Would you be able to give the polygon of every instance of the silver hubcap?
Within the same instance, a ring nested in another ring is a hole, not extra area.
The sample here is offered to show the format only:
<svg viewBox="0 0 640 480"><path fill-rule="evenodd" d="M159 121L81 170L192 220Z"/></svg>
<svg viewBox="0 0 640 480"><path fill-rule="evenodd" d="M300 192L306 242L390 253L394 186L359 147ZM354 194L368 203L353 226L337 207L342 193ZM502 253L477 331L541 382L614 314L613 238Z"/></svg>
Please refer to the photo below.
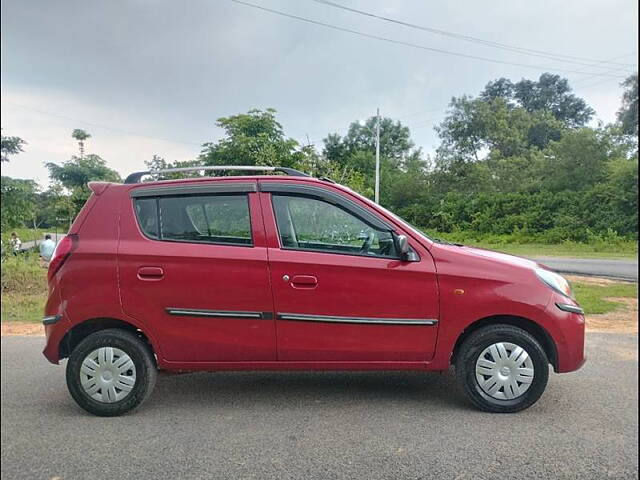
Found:
<svg viewBox="0 0 640 480"><path fill-rule="evenodd" d="M80 381L85 392L95 400L105 403L112 403L123 399L130 393L136 383L136 370L132 359L123 351L117 348L109 347L102 347L93 351L83 360L80 372Z"/></svg>
<svg viewBox="0 0 640 480"><path fill-rule="evenodd" d="M532 384L534 376L534 366L529 354L521 347L512 343L500 342L489 346L480 354L476 362L476 379L481 389L488 395L496 399L505 400L514 399L524 394Z"/></svg>

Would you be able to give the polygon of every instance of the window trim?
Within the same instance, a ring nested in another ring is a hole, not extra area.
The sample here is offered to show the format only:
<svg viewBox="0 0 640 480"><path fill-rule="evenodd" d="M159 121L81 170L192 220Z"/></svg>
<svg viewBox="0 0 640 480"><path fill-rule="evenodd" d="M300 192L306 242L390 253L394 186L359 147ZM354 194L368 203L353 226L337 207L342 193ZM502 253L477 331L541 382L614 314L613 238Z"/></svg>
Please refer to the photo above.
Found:
<svg viewBox="0 0 640 480"><path fill-rule="evenodd" d="M238 182L215 185L210 184L204 185L159 186L143 187L131 189L129 193L131 198L148 197L173 196L211 195L228 194L240 194L255 193L257 190L256 183Z"/></svg>
<svg viewBox="0 0 640 480"><path fill-rule="evenodd" d="M399 255L394 256L376 255L362 253L335 251L320 249L288 247L282 244L282 238L280 234L280 229L276 212L273 202L275 196L283 196L305 198L322 201L334 206L359 219L370 227L380 231L386 231L391 234L395 245L395 229L380 228L376 225L373 225L354 213L347 205L339 204L335 202L331 202L319 196L295 192L277 192L273 191L271 195L271 205L274 217L276 229L278 236L278 242L281 250L307 252L329 254L342 255L389 260L402 261L402 257ZM322 189L313 189L317 191Z"/></svg>
<svg viewBox="0 0 640 480"><path fill-rule="evenodd" d="M143 236L152 241L178 243L183 243L199 245L209 245L239 247L251 248L255 247L251 214L251 207L248 192L238 191L240 190L225 191L221 190L214 193L209 190L205 191L199 190L189 193L183 190L178 194L172 193L162 194L154 196L150 194L137 196L131 195L134 215L138 229ZM187 240L164 238L162 234L162 217L159 202L161 198L179 198L184 196L203 197L236 196L241 196L245 198L247 205L249 224L250 243L224 242L209 241ZM155 199L158 230L158 238L152 238L141 228L141 222L136 209L135 202L139 199L148 199L151 198ZM173 190L173 189L164 189L163 191ZM253 184L244 184L248 186Z"/></svg>

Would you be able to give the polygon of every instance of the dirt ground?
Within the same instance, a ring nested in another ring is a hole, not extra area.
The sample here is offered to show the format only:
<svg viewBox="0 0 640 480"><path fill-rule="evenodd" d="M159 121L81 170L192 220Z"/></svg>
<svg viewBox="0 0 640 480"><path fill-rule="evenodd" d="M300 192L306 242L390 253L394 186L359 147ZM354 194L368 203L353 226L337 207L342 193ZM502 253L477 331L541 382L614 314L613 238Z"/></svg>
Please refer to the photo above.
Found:
<svg viewBox="0 0 640 480"><path fill-rule="evenodd" d="M638 298L604 298L606 300L623 303L624 306L606 314L590 315L586 316L587 331L599 332L638 333Z"/></svg>
<svg viewBox="0 0 640 480"><path fill-rule="evenodd" d="M1 336L16 335L37 335L44 336L44 328L42 324L38 323L5 322L2 322L1 327Z"/></svg>
<svg viewBox="0 0 640 480"><path fill-rule="evenodd" d="M613 311L603 314L594 314L586 316L587 331L598 332L638 333L638 298L617 298L613 297L604 299L625 305ZM574 276L565 276L570 282L574 282L604 286L619 283L619 281L596 277Z"/></svg>
<svg viewBox="0 0 640 480"><path fill-rule="evenodd" d="M605 286L613 284L626 283L631 283L618 280L614 280L605 278L597 277L584 276L570 275L564 275L564 277L572 283L579 283L597 285Z"/></svg>
<svg viewBox="0 0 640 480"><path fill-rule="evenodd" d="M587 331L598 332L638 333L638 298L607 298L605 299L621 303L625 305L607 314L598 314L588 315L586 319L587 327ZM14 335L44 335L44 327L39 323L2 322L1 327L1 336ZM566 276L570 281L598 285L607 285L619 282L607 279L594 277Z"/></svg>

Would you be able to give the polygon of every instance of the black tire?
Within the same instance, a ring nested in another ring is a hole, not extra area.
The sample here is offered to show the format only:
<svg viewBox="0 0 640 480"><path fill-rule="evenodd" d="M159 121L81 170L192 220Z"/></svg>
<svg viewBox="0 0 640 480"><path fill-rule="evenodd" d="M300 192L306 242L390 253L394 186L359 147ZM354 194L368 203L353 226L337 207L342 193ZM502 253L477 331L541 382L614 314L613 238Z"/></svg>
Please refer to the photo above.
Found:
<svg viewBox="0 0 640 480"><path fill-rule="evenodd" d="M538 400L546 388L549 374L549 363L546 353L538 341L529 333L524 330L510 325L499 324L484 327L472 333L464 342L457 353L455 365L457 378L465 392L474 405L484 411L495 413L514 413L528 408ZM488 347L498 342L509 342L524 348L531 359L534 369L533 381L527 390L521 395L512 399L497 399L487 394L480 386L476 377L476 362L481 353Z"/></svg>
<svg viewBox="0 0 640 480"><path fill-rule="evenodd" d="M106 329L94 333L88 336L79 343L70 354L66 369L66 380L70 394L80 407L96 416L117 416L130 411L139 406L151 393L155 385L157 374L157 369L154 357L149 346L133 333L122 329ZM129 393L122 399L111 403L101 402L91 397L83 388L81 382L81 369L83 360L95 350L102 347L112 347L120 349L130 357L135 367L135 384Z"/></svg>

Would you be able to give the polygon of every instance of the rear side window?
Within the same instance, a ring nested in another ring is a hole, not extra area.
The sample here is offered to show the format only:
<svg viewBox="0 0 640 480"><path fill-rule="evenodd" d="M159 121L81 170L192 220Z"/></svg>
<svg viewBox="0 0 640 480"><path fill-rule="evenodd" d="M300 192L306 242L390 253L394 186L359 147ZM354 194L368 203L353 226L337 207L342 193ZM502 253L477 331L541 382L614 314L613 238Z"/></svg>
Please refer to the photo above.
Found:
<svg viewBox="0 0 640 480"><path fill-rule="evenodd" d="M193 243L206 243L251 246L252 241L248 201L247 195L196 195L192 196L163 196L155 198L142 198L134 200L138 221L142 230L148 237L168 241L179 241Z"/></svg>
<svg viewBox="0 0 640 480"><path fill-rule="evenodd" d="M157 200L154 198L145 198L136 200L135 205L136 214L140 225L140 227L144 234L149 237L155 239L159 238L158 221Z"/></svg>

